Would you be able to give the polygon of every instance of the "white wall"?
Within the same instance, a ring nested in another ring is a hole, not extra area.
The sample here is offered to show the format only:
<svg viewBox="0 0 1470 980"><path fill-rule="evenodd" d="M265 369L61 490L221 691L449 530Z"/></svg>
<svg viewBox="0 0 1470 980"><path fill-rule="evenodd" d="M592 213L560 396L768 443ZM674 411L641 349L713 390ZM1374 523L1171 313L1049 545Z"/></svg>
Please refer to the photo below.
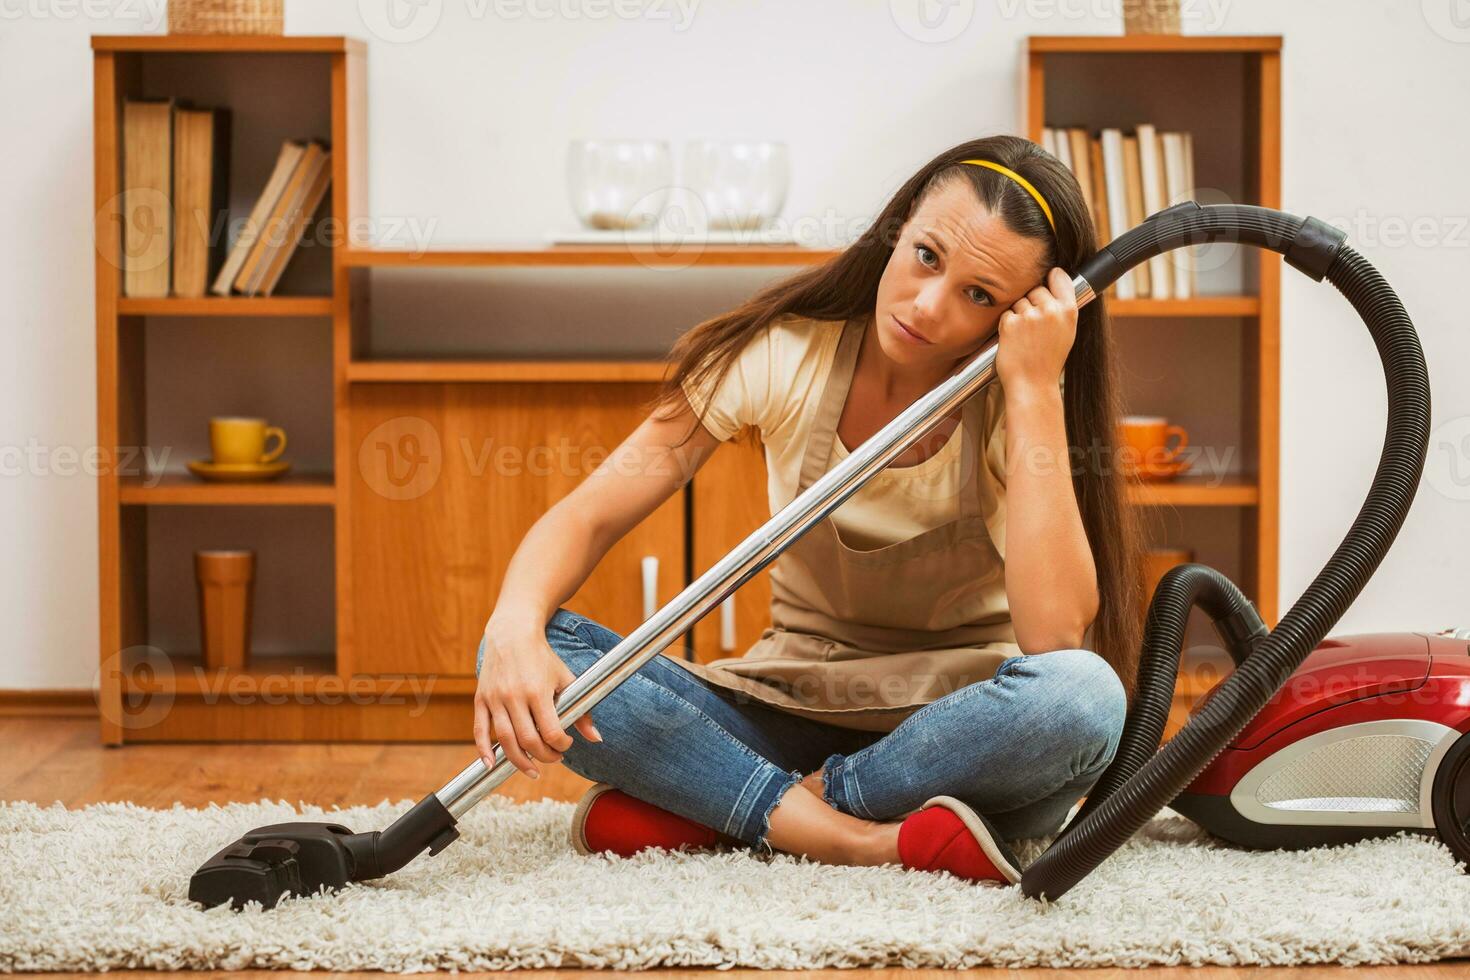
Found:
<svg viewBox="0 0 1470 980"><path fill-rule="evenodd" d="M566 140L579 134L748 135L787 140L797 163L786 215L828 216L839 225L868 216L912 169L944 146L981 134L1018 129L1018 46L1028 33L1115 33L1117 0L926 0L945 21L927 35L907 9L915 0L702 0L579 5L571 0L365 0L288 4L287 32L348 34L369 40L370 204L374 216L432 225L437 243L532 237L568 221L560 164ZM1463 179L1470 143L1460 98L1470 87L1470 29L1457 31L1449 15L1455 0L1338 3L1186 0L1186 32L1284 34L1284 208L1347 224L1355 243L1398 289L1423 335L1434 384L1436 434L1425 485L1394 551L1337 632L1470 625L1464 583L1470 576L1470 386L1464 384L1470 341L1461 304L1470 261L1470 196ZM7 144L0 187L0 291L7 342L0 368L0 618L8 626L0 688L89 687L97 661L96 487L76 457L95 441L90 34L162 32L162 0L0 0L0 129ZM1283 307L1282 601L1291 602L1329 554L1356 510L1377 459L1386 396L1371 345L1339 294L1287 271ZM395 29L384 16L390 2L408 19ZM641 4L648 17L618 17Z"/></svg>

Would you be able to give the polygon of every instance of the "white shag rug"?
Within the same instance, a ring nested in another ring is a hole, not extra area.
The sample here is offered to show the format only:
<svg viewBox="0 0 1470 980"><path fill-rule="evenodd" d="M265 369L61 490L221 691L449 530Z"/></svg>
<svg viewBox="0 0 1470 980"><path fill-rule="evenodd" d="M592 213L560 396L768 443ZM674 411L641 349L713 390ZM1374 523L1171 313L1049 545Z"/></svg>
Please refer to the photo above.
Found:
<svg viewBox="0 0 1470 980"><path fill-rule="evenodd" d="M628 969L659 967L1100 967L1415 963L1470 955L1470 880L1440 842L1408 834L1354 845L1295 852L1249 852L1231 848L1170 809L1160 814L1124 848L1055 903L1034 902L1014 887L976 886L947 875L882 868L835 867L783 854L645 852L631 859L579 856L566 840L573 804L549 800L522 805L492 794L460 821L461 838L436 857L421 856L399 873L333 894L285 900L273 910L203 910L186 899L189 876L202 861L250 828L295 819L337 821L358 832L384 828L415 801L333 810L275 802L158 810L114 802L75 809L0 802L0 969L7 971L272 968L406 972L561 967ZM1024 863L1034 859L1048 841L1032 841L1018 848Z"/></svg>

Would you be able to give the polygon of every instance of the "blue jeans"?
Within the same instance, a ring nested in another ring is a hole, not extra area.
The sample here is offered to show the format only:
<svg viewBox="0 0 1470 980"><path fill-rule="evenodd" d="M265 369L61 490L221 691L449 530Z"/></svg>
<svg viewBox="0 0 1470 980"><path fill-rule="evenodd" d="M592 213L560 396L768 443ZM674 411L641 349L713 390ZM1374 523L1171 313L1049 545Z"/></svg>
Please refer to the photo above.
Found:
<svg viewBox="0 0 1470 980"><path fill-rule="evenodd" d="M915 711L889 734L847 729L787 713L710 684L657 655L589 710L604 741L595 744L570 727L573 741L561 761L583 778L613 785L635 797L768 851L769 816L784 793L805 775L824 767L824 799L833 808L863 819L889 821L908 815L936 794L956 797L987 817L1005 840L1042 837L1058 831L1070 810L1103 773L1117 749L1126 713L1125 692L1113 668L1097 654L1081 648L1005 659L992 679L963 687ZM562 608L549 621L545 635L551 649L579 676L623 638L597 622ZM476 655L476 675L484 664L484 638Z"/></svg>

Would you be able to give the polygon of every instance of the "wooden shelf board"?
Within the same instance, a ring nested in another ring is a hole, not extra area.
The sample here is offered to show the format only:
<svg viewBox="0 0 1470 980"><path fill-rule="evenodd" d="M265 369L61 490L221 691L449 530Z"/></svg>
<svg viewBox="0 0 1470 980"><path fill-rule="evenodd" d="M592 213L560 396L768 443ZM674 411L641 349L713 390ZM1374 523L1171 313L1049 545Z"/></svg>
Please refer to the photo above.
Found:
<svg viewBox="0 0 1470 980"><path fill-rule="evenodd" d="M1028 50L1032 53L1195 53L1201 52L1234 53L1262 53L1279 52L1282 48L1282 35L1160 35L1134 34L1130 35L1033 35L1028 38Z"/></svg>
<svg viewBox="0 0 1470 980"><path fill-rule="evenodd" d="M122 680L124 690L130 692L212 696L226 702L231 696L252 696L266 694L309 693L327 685L343 686L346 682L335 673L335 658L332 652L304 652L290 654L257 656L243 669L206 669L199 653L136 656L123 663Z"/></svg>
<svg viewBox="0 0 1470 980"><path fill-rule="evenodd" d="M331 316L334 300L329 296L294 297L277 296L273 297L145 298L119 297L118 312L122 315L177 316ZM1115 317L1205 317L1254 316L1260 314L1259 298L1251 296L1217 296L1175 300L1134 299L1119 301L1108 294L1108 311ZM487 265L560 264L538 260L520 264L516 260L478 262L470 258L463 262L442 260L451 253L439 253L425 265L433 267ZM366 265L405 267L414 263L412 262L370 262Z"/></svg>
<svg viewBox="0 0 1470 980"><path fill-rule="evenodd" d="M349 382L657 382L662 380L667 365L661 361L568 360L382 360L350 362L346 370Z"/></svg>
<svg viewBox="0 0 1470 980"><path fill-rule="evenodd" d="M96 51L129 52L230 52L253 53L364 53L367 45L360 39L342 36L316 35L190 35L170 34L150 35L120 34L116 35L91 35L91 47Z"/></svg>
<svg viewBox="0 0 1470 980"><path fill-rule="evenodd" d="M123 315L170 316L331 316L333 308L333 298L326 296L214 297L200 298L169 297L161 298L119 297L118 314Z"/></svg>
<svg viewBox="0 0 1470 980"><path fill-rule="evenodd" d="M838 250L819 249L790 245L749 245L715 244L659 247L639 244L628 245L560 244L528 243L462 250L344 249L343 262L350 267L422 267L426 268L520 266L640 266L652 268L681 268L689 266L775 266L820 264L839 254Z"/></svg>
<svg viewBox="0 0 1470 980"><path fill-rule="evenodd" d="M1258 485L1252 477L1237 475L1222 478L1211 476L1190 476L1186 475L1165 481L1134 483L1127 484L1129 502L1140 506L1248 506L1258 504L1260 497Z"/></svg>
<svg viewBox="0 0 1470 980"><path fill-rule="evenodd" d="M1260 315L1260 299L1255 296L1208 296L1185 299L1139 299L1121 300L1115 299L1109 294L1106 301L1109 314L1115 317L1248 317Z"/></svg>
<svg viewBox="0 0 1470 980"><path fill-rule="evenodd" d="M478 678L472 675L464 676L418 674L399 674L389 675L355 674L342 680L354 692L363 691L380 694L396 694L401 697L413 697L416 691L433 698L471 698L477 690Z"/></svg>
<svg viewBox="0 0 1470 980"><path fill-rule="evenodd" d="M119 500L124 505L317 505L330 506L336 503L336 493L332 474L291 474L275 480L256 483L248 482L207 482L188 473L163 473L146 477L130 476L119 480Z"/></svg>

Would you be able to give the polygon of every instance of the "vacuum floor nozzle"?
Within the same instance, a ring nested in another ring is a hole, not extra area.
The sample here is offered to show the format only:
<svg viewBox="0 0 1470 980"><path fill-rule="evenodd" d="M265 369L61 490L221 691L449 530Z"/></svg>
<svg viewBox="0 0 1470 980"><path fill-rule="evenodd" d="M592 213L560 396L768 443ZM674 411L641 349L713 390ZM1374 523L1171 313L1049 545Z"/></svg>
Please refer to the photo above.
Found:
<svg viewBox="0 0 1470 980"><path fill-rule="evenodd" d="M254 829L211 857L191 877L188 898L208 907L230 903L237 911L253 900L266 909L273 908L284 895L311 895L322 889L335 890L354 880L356 861L347 841L356 836L348 828L336 824L297 822L271 825Z"/></svg>

